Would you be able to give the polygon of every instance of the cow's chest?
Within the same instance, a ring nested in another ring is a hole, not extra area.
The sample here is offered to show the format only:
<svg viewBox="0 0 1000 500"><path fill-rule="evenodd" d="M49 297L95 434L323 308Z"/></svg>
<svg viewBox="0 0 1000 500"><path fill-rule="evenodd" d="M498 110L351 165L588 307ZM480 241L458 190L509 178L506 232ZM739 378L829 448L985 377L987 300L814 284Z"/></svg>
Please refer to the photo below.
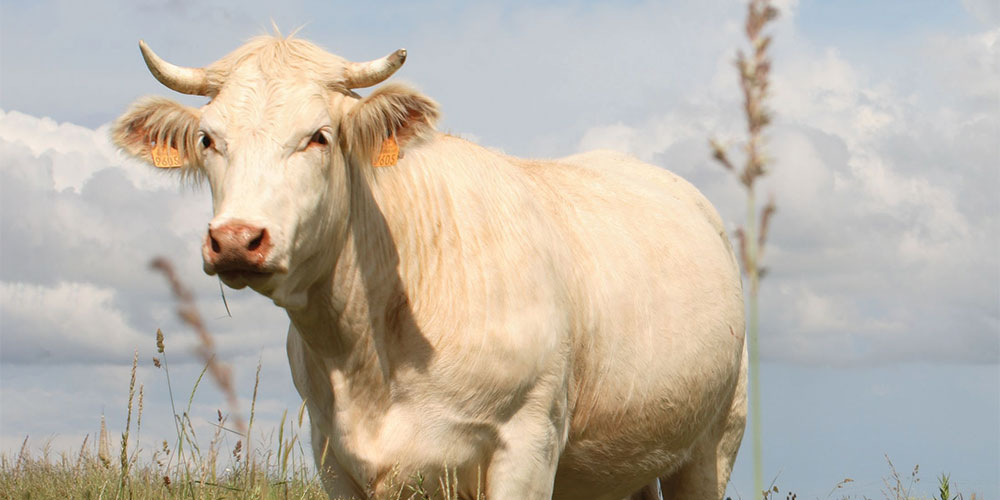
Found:
<svg viewBox="0 0 1000 500"><path fill-rule="evenodd" d="M362 396L352 397L351 381L340 372L333 372L330 377L334 395L329 431L331 447L339 463L347 469L357 484L378 489L413 482L419 479L436 484L447 466L449 476L460 475L465 483L474 484L478 474L499 443L499 427L485 419L463 412L451 399L438 394L422 394L409 391L405 396L396 395L388 400Z"/></svg>

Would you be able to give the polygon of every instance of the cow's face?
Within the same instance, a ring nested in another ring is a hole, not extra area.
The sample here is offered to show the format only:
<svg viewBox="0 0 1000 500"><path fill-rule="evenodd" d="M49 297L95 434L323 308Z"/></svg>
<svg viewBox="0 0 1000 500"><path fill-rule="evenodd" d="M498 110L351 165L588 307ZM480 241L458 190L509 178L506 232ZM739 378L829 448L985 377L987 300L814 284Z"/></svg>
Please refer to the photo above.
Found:
<svg viewBox="0 0 1000 500"><path fill-rule="evenodd" d="M204 270L234 288L250 286L286 308L304 307L309 286L328 277L345 238L350 212L351 189L379 153L385 139L391 136L403 147L411 146L433 131L438 109L432 101L403 86L387 85L362 100L350 90L352 65L298 40L268 39L254 41L206 70L173 67L142 47L150 68L160 81L179 91L209 95L212 101L197 110L160 98L143 98L115 122L112 134L116 143L130 154L160 167L165 165L206 180L211 188L214 214L202 243ZM373 63L383 80L402 63L402 51ZM169 71L184 70L195 74L180 73L181 82L163 76L161 64ZM286 60L275 61L276 53L283 51ZM303 53L288 55L290 47Z"/></svg>

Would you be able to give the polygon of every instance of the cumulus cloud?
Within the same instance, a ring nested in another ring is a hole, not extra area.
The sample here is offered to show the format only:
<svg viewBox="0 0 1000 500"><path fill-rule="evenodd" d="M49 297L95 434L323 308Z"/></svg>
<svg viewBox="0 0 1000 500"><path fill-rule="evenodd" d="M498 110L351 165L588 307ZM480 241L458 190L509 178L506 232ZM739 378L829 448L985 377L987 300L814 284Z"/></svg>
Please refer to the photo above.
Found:
<svg viewBox="0 0 1000 500"><path fill-rule="evenodd" d="M162 278L148 269L149 259L158 254L172 258L181 277L196 294L206 322L215 335L218 358L233 365L238 390L248 398L258 357L266 357L259 406L262 429L279 421L281 408L298 407L283 353L287 318L266 299L245 291L227 291L227 300L234 317L227 317L217 282L200 272L200 240L211 211L207 192L182 188L175 177L123 158L109 142L106 125L94 129L11 111L0 111L0 318L0 369L3 379L0 449L17 449L27 433L33 436L32 444L38 448L48 442L56 451L80 446L87 429L95 430L101 413L106 413L111 428L120 428L133 352L140 352L139 382L147 384L146 407L158 413L145 416L150 446L172 429L163 372L151 367L156 328L165 330L175 386L189 392L201 368L191 352L196 339L176 318L173 300ZM212 435L209 422L223 399L212 387L201 387L193 415L201 435ZM66 408L74 408L74 415L66 416Z"/></svg>
<svg viewBox="0 0 1000 500"><path fill-rule="evenodd" d="M2 282L0 286L2 329L6 332L2 339L4 362L118 362L127 359L132 350L142 343L142 337L125 320L112 303L115 291L83 283L61 283L52 287L31 284Z"/></svg>
<svg viewBox="0 0 1000 500"><path fill-rule="evenodd" d="M149 271L148 264L153 256L162 255L173 259L182 279L195 289L222 337L235 336L241 341L282 337L283 327L268 337L252 329L237 335L238 329L266 320L256 303L258 296L245 292L228 291L229 306L245 315L240 320L226 319L217 281L200 273L200 245L205 223L211 218L210 199L205 190L181 188L176 178L122 157L109 142L106 125L96 130L13 112L0 113L0 154L4 167L0 172L2 251L0 258L0 276L4 298L4 360L22 363L33 362L28 352L41 352L40 342L50 342L52 359L67 360L70 346L57 341L60 334L69 334L71 325L87 320L95 327L84 324L77 328L94 333L92 342L101 342L96 325L106 328L106 337L133 340L134 330L154 331L162 322L172 321L171 299L161 277ZM33 338L31 348L16 344ZM45 335L21 332L41 328ZM232 342L233 349L240 350L240 342Z"/></svg>
<svg viewBox="0 0 1000 500"><path fill-rule="evenodd" d="M939 37L910 56L937 70L928 76L929 87L915 86L890 74L872 74L861 69L834 47L814 47L789 30L786 20L779 43L792 44L776 61L771 105L777 118L769 137L769 151L777 160L760 191L775 193L779 209L766 259L772 271L764 285L762 349L766 358L800 362L845 363L896 360L953 360L995 363L1000 357L1000 340L995 335L1000 325L1000 289L996 194L998 183L996 138L1000 133L996 31L953 38ZM735 182L720 182L721 170L708 160L707 137L734 138L738 92L716 75L716 85L690 89L685 102L665 114L649 115L631 123L619 122L593 127L583 134L578 148L609 147L626 150L692 178L716 204L727 221L743 220L743 197ZM733 75L731 64L718 64L718 71Z"/></svg>

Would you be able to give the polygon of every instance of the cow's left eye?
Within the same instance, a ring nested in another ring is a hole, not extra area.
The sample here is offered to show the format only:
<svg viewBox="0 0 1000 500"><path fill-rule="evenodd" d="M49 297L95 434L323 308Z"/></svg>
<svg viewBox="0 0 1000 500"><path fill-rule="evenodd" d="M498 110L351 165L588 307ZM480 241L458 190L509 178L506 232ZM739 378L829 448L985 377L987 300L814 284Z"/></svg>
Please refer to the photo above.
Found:
<svg viewBox="0 0 1000 500"><path fill-rule="evenodd" d="M328 142L325 136L321 131L317 130L313 135L310 140L309 146L316 145L323 146L327 146Z"/></svg>

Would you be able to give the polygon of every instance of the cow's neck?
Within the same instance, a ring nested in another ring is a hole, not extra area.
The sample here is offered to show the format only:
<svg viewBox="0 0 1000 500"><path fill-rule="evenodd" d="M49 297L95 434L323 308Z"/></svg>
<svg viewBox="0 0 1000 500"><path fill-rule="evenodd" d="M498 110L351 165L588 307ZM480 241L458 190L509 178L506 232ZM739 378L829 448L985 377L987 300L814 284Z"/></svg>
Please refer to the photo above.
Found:
<svg viewBox="0 0 1000 500"><path fill-rule="evenodd" d="M390 384L398 370L424 370L434 350L413 320L411 295L418 280L416 276L407 276L407 270L436 271L413 260L432 251L433 232L442 214L416 213L403 207L414 201L395 200L389 204L385 198L388 183L409 183L407 194L419 198L428 185L413 185L412 172L401 172L401 179L389 179L383 174L377 181L371 172L353 177L350 182L350 214L347 230L330 280L314 287L310 293L306 309L288 313L310 347L328 361L332 369L350 374L352 387L367 399L379 394L387 397Z"/></svg>

